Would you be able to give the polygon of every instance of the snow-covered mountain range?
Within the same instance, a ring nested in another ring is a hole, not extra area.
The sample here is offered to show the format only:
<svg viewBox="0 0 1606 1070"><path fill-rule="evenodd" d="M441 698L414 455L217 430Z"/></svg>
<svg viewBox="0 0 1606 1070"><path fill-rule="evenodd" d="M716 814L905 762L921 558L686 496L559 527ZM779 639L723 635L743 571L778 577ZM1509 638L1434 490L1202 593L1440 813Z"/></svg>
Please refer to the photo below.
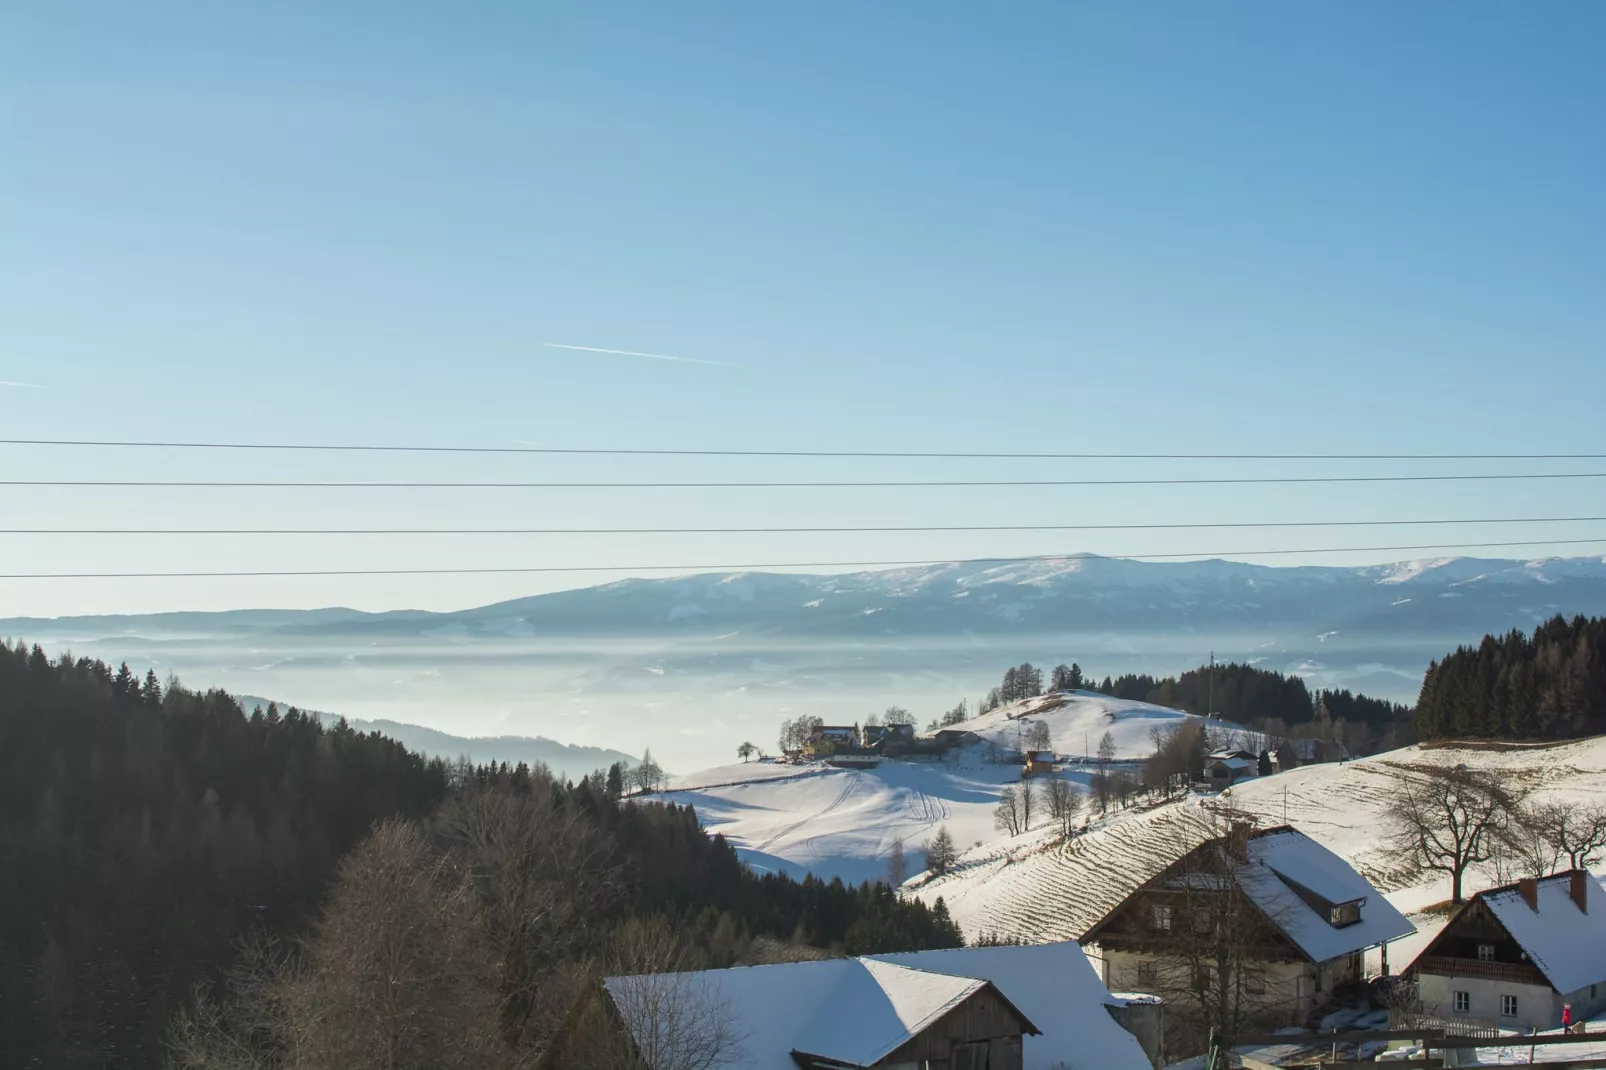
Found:
<svg viewBox="0 0 1606 1070"><path fill-rule="evenodd" d="M1408 631L1449 627L1465 635L1487 620L1523 624L1557 613L1606 607L1606 557L1517 560L1442 558L1361 567L1279 567L1221 560L1156 562L1082 555L1006 561L960 562L833 575L738 572L637 579L522 598L454 612L397 611L370 613L347 609L273 610L45 619L0 619L0 630L115 629L138 633L192 630L312 635L441 634L526 637L536 635L692 635L736 628L776 635L884 635L1113 629L1137 632L1192 627L1281 627L1321 632L1350 628Z"/></svg>
<svg viewBox="0 0 1606 1070"><path fill-rule="evenodd" d="M1606 558L1503 560L1448 558L1361 567L1281 567L1216 560L1165 563L1075 555L1007 561L964 562L831 575L738 572L627 580L456 611L260 610L0 621L0 633L77 653L175 672L192 684L270 695L352 716L425 725L462 735L534 735L636 753L648 746L670 768L697 769L727 761L743 738L769 745L780 720L806 712L849 723L896 703L924 723L963 697L978 698L1009 664L1075 662L1097 677L1125 672L1174 673L1202 664L1210 655L1303 675L1312 686L1341 687L1410 702L1429 661L1463 644L1564 613L1606 614Z"/></svg>

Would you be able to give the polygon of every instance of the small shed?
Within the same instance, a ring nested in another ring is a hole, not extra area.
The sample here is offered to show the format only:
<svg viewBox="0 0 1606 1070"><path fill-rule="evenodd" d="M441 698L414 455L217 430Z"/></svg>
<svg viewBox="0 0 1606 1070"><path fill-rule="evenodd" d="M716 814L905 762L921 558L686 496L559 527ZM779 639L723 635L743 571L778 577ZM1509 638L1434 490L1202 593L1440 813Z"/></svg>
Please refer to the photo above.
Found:
<svg viewBox="0 0 1606 1070"><path fill-rule="evenodd" d="M1056 756L1052 751L1034 750L1026 752L1022 770L1023 778L1044 774L1048 774L1053 772Z"/></svg>

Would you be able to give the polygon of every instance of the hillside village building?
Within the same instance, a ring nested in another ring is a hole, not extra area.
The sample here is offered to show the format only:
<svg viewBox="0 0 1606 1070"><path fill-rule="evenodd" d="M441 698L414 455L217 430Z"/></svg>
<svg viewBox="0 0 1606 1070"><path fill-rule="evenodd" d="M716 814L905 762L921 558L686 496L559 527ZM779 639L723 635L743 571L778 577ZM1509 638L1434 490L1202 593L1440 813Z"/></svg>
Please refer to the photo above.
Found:
<svg viewBox="0 0 1606 1070"><path fill-rule="evenodd" d="M814 728L803 749L805 755L812 758L826 757L833 753L837 747L853 747L858 745L858 730L853 726L822 726Z"/></svg>
<svg viewBox="0 0 1606 1070"><path fill-rule="evenodd" d="M1606 893L1588 872L1577 870L1480 892L1462 906L1406 972L1416 979L1423 1009L1445 1018L1473 1018L1496 1023L1503 1028L1550 1029L1560 1026L1564 1005L1571 1005L1574 1022L1606 1011Z"/></svg>
<svg viewBox="0 0 1606 1070"><path fill-rule="evenodd" d="M607 978L604 986L613 1008L643 1052L671 1030L662 1019L675 1002L695 1007L700 1015L718 1007L728 1016L736 1042L710 1070L1046 1070L1068 1065L1113 1070L1148 1070L1153 1064L1136 1037L1116 1022L1125 1002L1110 996L1076 943L918 952L747 967L682 974ZM654 999L653 991L673 991L677 1000ZM640 1070L655 1070L643 1059Z"/></svg>
<svg viewBox="0 0 1606 1070"><path fill-rule="evenodd" d="M1104 980L1111 989L1160 994L1174 1011L1196 1010L1220 991L1229 992L1248 1016L1267 1025L1303 1024L1363 978L1363 952L1415 932L1414 926L1342 859L1292 827L1280 826L1253 833L1247 824L1235 824L1227 835L1209 839L1181 855L1131 893L1082 936L1082 944L1098 944L1104 956ZM1218 946L1223 933L1232 948L1224 960ZM1229 962L1235 976L1222 977L1222 962Z"/></svg>
<svg viewBox="0 0 1606 1070"><path fill-rule="evenodd" d="M1214 789L1220 790L1240 781L1255 777L1258 773L1258 757L1247 750L1221 750L1207 755L1204 764L1204 775Z"/></svg>

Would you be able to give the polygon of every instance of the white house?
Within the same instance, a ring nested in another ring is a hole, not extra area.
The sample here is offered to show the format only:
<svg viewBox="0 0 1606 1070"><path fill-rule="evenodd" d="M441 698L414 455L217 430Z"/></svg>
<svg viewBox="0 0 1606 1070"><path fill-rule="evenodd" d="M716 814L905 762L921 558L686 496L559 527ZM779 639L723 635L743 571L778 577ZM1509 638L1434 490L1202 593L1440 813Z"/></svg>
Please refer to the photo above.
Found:
<svg viewBox="0 0 1606 1070"><path fill-rule="evenodd" d="M1506 1028L1552 1029L1560 1026L1563 1006L1570 1003L1576 1021L1606 1011L1606 894L1588 872L1575 870L1480 892L1462 906L1406 972L1416 978L1423 1008L1445 1018L1462 1017L1493 1021Z"/></svg>

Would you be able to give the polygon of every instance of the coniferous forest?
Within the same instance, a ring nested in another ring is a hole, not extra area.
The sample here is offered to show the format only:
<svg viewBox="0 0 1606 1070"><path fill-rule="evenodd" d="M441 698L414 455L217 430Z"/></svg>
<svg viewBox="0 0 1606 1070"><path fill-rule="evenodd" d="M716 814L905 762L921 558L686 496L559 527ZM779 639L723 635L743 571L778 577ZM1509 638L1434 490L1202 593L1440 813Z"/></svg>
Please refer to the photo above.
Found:
<svg viewBox="0 0 1606 1070"><path fill-rule="evenodd" d="M1428 667L1415 712L1417 730L1422 739L1462 738L1558 739L1606 733L1606 618L1556 617L1538 626L1531 635L1515 630L1501 637L1486 636L1477 646L1465 646Z"/></svg>
<svg viewBox="0 0 1606 1070"><path fill-rule="evenodd" d="M276 946L305 959L296 984L275 991L304 993L352 917L388 916L396 882L362 883L389 864L410 875L406 887L469 888L464 923L478 936L446 945L479 956L462 969L464 991L484 992L498 1050L540 1046L539 1024L562 1017L562 1008L535 1015L530 978L601 968L624 926L658 925L694 963L717 966L814 947L851 953L957 946L961 938L943 909L898 900L887 887L752 874L722 838L704 833L690 808L619 801L617 769L571 785L539 769L453 766L413 754L392 740L274 708L247 713L223 691L200 693L105 663L0 643L0 1065L11 1067L157 1067L169 1056L175 1018L187 1023L192 1050L224 1032L225 1020L195 1015L197 991L224 993L246 947ZM498 928L496 906L509 883L501 863L518 856L521 828L528 848L568 844L575 868L533 866L520 888L567 886L575 915L539 948L525 923ZM340 971L336 991L318 989L318 1008L336 1007L361 971ZM272 1065L277 1035L258 1018L247 1038L265 1045L260 1066ZM412 836L429 880L397 861ZM440 1015L441 1030L462 1025Z"/></svg>

